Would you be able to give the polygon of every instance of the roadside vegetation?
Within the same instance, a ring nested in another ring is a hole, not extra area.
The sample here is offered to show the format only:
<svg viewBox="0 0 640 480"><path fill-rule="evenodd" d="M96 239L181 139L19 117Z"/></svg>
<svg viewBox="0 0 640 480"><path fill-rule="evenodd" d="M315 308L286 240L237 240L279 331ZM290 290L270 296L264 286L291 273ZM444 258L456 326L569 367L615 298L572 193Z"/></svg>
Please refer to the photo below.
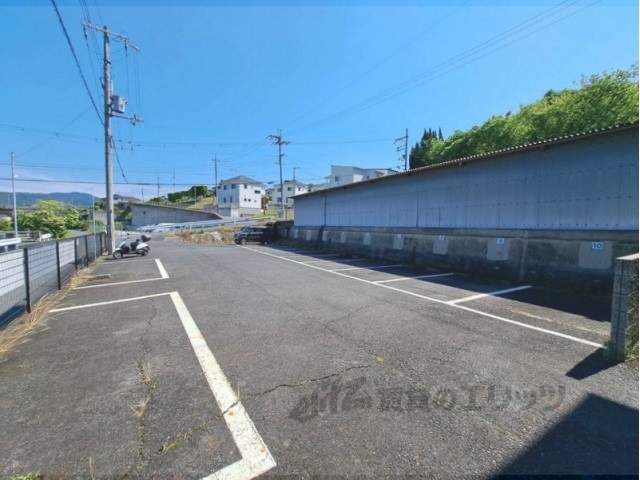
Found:
<svg viewBox="0 0 640 480"><path fill-rule="evenodd" d="M60 299L71 290L84 283L94 270L98 263L92 265L76 273L62 289L51 294L47 294L34 304L30 313L26 313L12 322L0 329L0 363L6 360L8 356L22 345L28 342L33 334L46 329L46 319L50 309L54 307Z"/></svg>
<svg viewBox="0 0 640 480"><path fill-rule="evenodd" d="M38 200L30 211L18 211L18 231L38 231L51 234L53 239L60 239L69 237L72 230L90 231L93 227L93 222L88 221L90 208L84 207L80 208L66 205L61 202L53 200ZM0 231L13 231L14 228L12 220L0 220ZM95 222L97 231L103 227L103 222Z"/></svg>
<svg viewBox="0 0 640 480"><path fill-rule="evenodd" d="M616 125L637 122L639 117L638 64L626 70L619 70L581 78L577 83L578 89L552 90L547 91L542 99L530 104L521 106L518 112L493 116L482 125L474 127L466 131L456 131L449 138L444 138L440 130L425 129L421 140L412 147L409 160L411 169L550 139Z"/></svg>

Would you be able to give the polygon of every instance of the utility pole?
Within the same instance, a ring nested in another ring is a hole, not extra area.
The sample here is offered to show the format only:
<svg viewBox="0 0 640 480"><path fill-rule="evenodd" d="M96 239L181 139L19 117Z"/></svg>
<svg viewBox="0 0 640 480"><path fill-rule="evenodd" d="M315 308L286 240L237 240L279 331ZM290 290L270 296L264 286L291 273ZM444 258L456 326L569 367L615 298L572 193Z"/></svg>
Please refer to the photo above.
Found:
<svg viewBox="0 0 640 480"><path fill-rule="evenodd" d="M112 164L111 149L112 145L111 118L117 116L128 119L134 124L143 121L135 116L131 117L117 115L114 113L124 113L124 103L116 105L114 109L111 87L110 36L125 43L125 48L130 47L137 51L139 50L135 45L131 44L128 38L124 35L112 32L106 27L99 27L89 23L83 23L84 29L88 28L103 32L103 83L104 107L105 162L106 191L107 209L106 207L107 232L107 244L109 256L112 254L115 248L115 234L114 211Z"/></svg>
<svg viewBox="0 0 640 480"><path fill-rule="evenodd" d="M108 31L106 27L103 31L104 53L103 51L104 63L103 84L104 92L104 118L105 140L105 162L106 184L107 210L106 214L107 226L107 238L108 254L112 255L115 248L115 231L114 212L113 187L111 145L112 140L111 131L111 97L110 58L110 48Z"/></svg>
<svg viewBox="0 0 640 480"><path fill-rule="evenodd" d="M292 192L292 196L295 196L296 192L296 169L300 168L294 166L293 169L293 179Z"/></svg>
<svg viewBox="0 0 640 480"><path fill-rule="evenodd" d="M214 194L216 198L216 204L217 202L217 195L218 175L218 163L217 156L215 156L213 160L214 164L214 173L215 177L214 182Z"/></svg>
<svg viewBox="0 0 640 480"><path fill-rule="evenodd" d="M280 181L280 185L281 195L280 199L281 207L281 219L286 220L284 200L283 178L282 175L282 159L283 155L282 150L282 145L290 144L290 142L282 139L281 131L282 130L278 129L278 135L268 135L266 139L271 139L273 143L278 146L279 169Z"/></svg>
<svg viewBox="0 0 640 480"><path fill-rule="evenodd" d="M15 154L11 151L11 158L12 174L11 172L12 180L13 202L14 231L14 238L18 239L18 229L17 206L16 200L15 179L16 178L15 171Z"/></svg>
<svg viewBox="0 0 640 480"><path fill-rule="evenodd" d="M407 171L408 169L408 158L407 154L408 148L408 127L405 131L405 136L397 138L394 142L394 144L395 144L400 141L404 140L404 146L400 145L396 147L396 152L400 152L404 150L404 154L402 155L402 159L404 159L404 170Z"/></svg>

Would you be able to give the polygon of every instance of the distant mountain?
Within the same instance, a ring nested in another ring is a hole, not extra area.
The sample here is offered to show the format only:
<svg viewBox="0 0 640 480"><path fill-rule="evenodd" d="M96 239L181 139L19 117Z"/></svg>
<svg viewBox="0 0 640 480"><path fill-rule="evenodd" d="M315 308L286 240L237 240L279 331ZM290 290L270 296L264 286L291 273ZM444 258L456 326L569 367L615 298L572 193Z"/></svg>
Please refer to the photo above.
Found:
<svg viewBox="0 0 640 480"><path fill-rule="evenodd" d="M90 207L97 198L89 194L78 192L69 192L63 193L59 192L49 193L30 193L16 192L16 203L18 207L28 207L32 206L39 200L53 200L58 201L66 205L70 205L82 207ZM13 208L13 192L0 192L0 208Z"/></svg>

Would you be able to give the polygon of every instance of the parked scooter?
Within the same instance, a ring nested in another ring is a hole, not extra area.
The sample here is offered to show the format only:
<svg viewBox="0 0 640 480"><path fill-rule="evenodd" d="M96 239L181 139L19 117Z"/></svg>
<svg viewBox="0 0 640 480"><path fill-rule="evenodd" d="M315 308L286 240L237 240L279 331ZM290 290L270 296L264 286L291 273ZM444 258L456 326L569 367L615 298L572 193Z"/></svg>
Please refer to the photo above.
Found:
<svg viewBox="0 0 640 480"><path fill-rule="evenodd" d="M126 239L122 241L114 251L113 256L114 259L119 259L126 255L137 255L146 256L149 252L150 248L146 243L152 238L146 235L142 235L141 237L132 242L128 245L126 245Z"/></svg>

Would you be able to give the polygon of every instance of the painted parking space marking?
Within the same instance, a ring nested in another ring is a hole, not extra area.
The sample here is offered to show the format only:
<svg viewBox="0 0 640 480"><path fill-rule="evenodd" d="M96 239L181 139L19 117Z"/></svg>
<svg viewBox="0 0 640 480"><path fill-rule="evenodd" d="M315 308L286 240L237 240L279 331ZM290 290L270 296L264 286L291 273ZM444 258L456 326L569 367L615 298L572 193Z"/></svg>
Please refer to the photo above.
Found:
<svg viewBox="0 0 640 480"><path fill-rule="evenodd" d="M266 472L276 466L276 462L234 391L181 297L178 291L163 293L84 305L50 310L50 312L60 312L124 302L143 300L163 296L169 296L172 301L214 397L229 429L242 459L203 478L210 480L235 479L252 479Z"/></svg>
<svg viewBox="0 0 640 480"><path fill-rule="evenodd" d="M459 299L448 301L447 303L451 305L474 300L490 296L497 296L512 292L518 291L531 288L533 287L526 285L522 286L490 292L478 294L466 297Z"/></svg>
<svg viewBox="0 0 640 480"><path fill-rule="evenodd" d="M242 478L247 479L253 478L275 467L276 463L268 449L216 360L178 292L171 292L170 294L179 316L203 371L235 442L243 459L220 470L205 478L212 479Z"/></svg>
<svg viewBox="0 0 640 480"><path fill-rule="evenodd" d="M333 272L340 272L358 270L363 270L361 269L370 270L382 269L393 268L402 267L405 265L397 264L395 265L382 265L378 266L362 267L352 267L330 270Z"/></svg>
<svg viewBox="0 0 640 480"><path fill-rule="evenodd" d="M155 259L155 262L160 274L160 278L145 279L124 281L122 282L115 282L96 285L91 285L75 287L76 290L97 288L113 286L147 282L168 279L170 278L160 259Z"/></svg>
<svg viewBox="0 0 640 480"><path fill-rule="evenodd" d="M109 305L113 304L122 303L133 301L137 301L156 297L165 296L169 293L160 293L158 294L152 294L143 296L126 298L124 299L113 300L88 304L72 306L69 307L55 308L48 311L52 312L61 312L86 308Z"/></svg>
<svg viewBox="0 0 640 480"><path fill-rule="evenodd" d="M277 258L297 264L350 279L401 293L425 300L460 309L482 316L520 327L569 340L601 349L605 348L604 345L551 330L538 327L499 316L466 307L462 305L452 304L447 301L412 292L382 283L375 283L372 281L356 277L333 270L328 270L315 265L309 264L277 255L264 251L247 248L257 253Z"/></svg>
<svg viewBox="0 0 640 480"><path fill-rule="evenodd" d="M319 259L317 260L313 260L302 262L303 263L326 263L332 261L330 260L323 259Z"/></svg>
<svg viewBox="0 0 640 480"><path fill-rule="evenodd" d="M442 274L421 275L417 276L401 277L392 279L384 280L373 281L372 283L379 284L386 283L403 281L415 279L434 278L455 275L452 273L444 273Z"/></svg>
<svg viewBox="0 0 640 480"><path fill-rule="evenodd" d="M329 262L338 263L346 263L359 261L359 259L341 259L337 260L327 259L316 259L318 260L314 260L303 262L306 263L325 263Z"/></svg>
<svg viewBox="0 0 640 480"><path fill-rule="evenodd" d="M310 257L316 259L320 259L330 257L338 257L341 255L337 254L315 254L312 256L306 255L302 255L307 258L309 258Z"/></svg>
<svg viewBox="0 0 640 480"><path fill-rule="evenodd" d="M170 278L160 259L155 259L156 264L161 275L161 278L166 279Z"/></svg>

